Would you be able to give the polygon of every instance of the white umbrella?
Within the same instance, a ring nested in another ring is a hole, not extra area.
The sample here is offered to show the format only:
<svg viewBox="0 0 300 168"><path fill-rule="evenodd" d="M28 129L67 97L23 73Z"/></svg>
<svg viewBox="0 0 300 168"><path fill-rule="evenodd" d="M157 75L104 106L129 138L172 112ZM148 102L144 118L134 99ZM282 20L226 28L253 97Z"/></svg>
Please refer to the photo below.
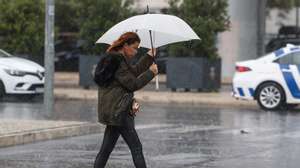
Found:
<svg viewBox="0 0 300 168"><path fill-rule="evenodd" d="M175 16L163 14L145 14L143 15L139 15L131 17L117 24L110 29L102 36L98 39L96 43L102 43L111 44L117 39L125 32L135 32L140 36L141 40L140 46L151 49L152 48L158 48L158 47L173 43L192 40L201 40L198 36L185 21ZM156 78L156 89L158 89L158 78Z"/></svg>

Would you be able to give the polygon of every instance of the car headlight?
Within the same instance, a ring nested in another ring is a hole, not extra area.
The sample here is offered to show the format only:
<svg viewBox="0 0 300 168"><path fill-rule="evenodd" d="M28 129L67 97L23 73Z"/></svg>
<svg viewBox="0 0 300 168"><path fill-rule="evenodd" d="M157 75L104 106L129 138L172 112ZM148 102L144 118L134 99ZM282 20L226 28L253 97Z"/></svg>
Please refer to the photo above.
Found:
<svg viewBox="0 0 300 168"><path fill-rule="evenodd" d="M12 69L5 69L5 72L12 76L24 76L27 74L25 73L27 72L18 70Z"/></svg>

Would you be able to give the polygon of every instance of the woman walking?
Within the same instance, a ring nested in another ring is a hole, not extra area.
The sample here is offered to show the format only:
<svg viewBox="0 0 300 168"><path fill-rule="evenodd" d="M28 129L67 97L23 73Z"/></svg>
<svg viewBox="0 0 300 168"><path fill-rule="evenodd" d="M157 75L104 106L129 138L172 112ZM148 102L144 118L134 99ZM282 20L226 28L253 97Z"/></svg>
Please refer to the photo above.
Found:
<svg viewBox="0 0 300 168"><path fill-rule="evenodd" d="M127 32L120 36L107 50L106 56L103 58L97 66L95 74L95 80L99 86L99 92L98 99L99 97L98 116L99 122L106 125L102 146L95 160L94 168L104 168L111 153L120 135L128 145L130 149L135 167L138 168L146 168L145 160L143 155L142 146L134 126L134 119L135 113L139 111L139 106L133 97L134 95L134 91L139 90L152 80L158 72L156 64L153 64L154 58L151 50L144 56L140 60L137 64L133 66L129 65L128 61L136 55L141 40L137 34L133 32Z"/></svg>

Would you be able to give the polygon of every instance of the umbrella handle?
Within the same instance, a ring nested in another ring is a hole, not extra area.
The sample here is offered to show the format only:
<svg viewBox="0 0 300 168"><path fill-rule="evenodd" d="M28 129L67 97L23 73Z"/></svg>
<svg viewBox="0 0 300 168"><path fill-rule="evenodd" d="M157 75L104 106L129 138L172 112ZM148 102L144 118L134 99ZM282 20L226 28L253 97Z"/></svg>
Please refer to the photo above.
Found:
<svg viewBox="0 0 300 168"><path fill-rule="evenodd" d="M152 30L149 30L150 38L151 44L152 54L155 65L156 63L156 62L154 54L153 40L152 37Z"/></svg>
<svg viewBox="0 0 300 168"><path fill-rule="evenodd" d="M156 64L156 62L154 54L153 40L152 37L152 32L150 29L149 31L151 44L152 52L153 59L155 64ZM159 90L159 86L158 73L155 80L156 82L156 90L158 91Z"/></svg>

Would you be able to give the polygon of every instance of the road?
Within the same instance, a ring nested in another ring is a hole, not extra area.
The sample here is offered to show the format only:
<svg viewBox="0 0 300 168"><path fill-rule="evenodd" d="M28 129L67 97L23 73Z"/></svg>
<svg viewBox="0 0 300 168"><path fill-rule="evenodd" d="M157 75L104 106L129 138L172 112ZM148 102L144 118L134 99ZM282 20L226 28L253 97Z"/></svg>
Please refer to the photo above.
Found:
<svg viewBox="0 0 300 168"><path fill-rule="evenodd" d="M171 104L164 105L150 104L144 104L141 112L136 119L136 128L141 139L148 167L155 168L238 168L252 168L256 167L261 168L298 168L300 161L298 157L300 154L300 113L296 111L284 112L268 112L252 109L253 110L230 108L223 108L199 106L188 107ZM0 168L83 168L93 167L94 159L101 145L103 134L92 135L48 141L0 149ZM96 122L96 102L65 101L67 102L56 102L56 112L53 114L52 119L68 120L79 120ZM0 117L39 118L43 118L39 111L40 103L33 104L19 103L15 105L18 110L13 110L13 103L3 103L1 107ZM129 149L121 137L109 160L107 168L131 168L133 165ZM31 110L24 110L31 106ZM25 111L24 116L20 115Z"/></svg>

